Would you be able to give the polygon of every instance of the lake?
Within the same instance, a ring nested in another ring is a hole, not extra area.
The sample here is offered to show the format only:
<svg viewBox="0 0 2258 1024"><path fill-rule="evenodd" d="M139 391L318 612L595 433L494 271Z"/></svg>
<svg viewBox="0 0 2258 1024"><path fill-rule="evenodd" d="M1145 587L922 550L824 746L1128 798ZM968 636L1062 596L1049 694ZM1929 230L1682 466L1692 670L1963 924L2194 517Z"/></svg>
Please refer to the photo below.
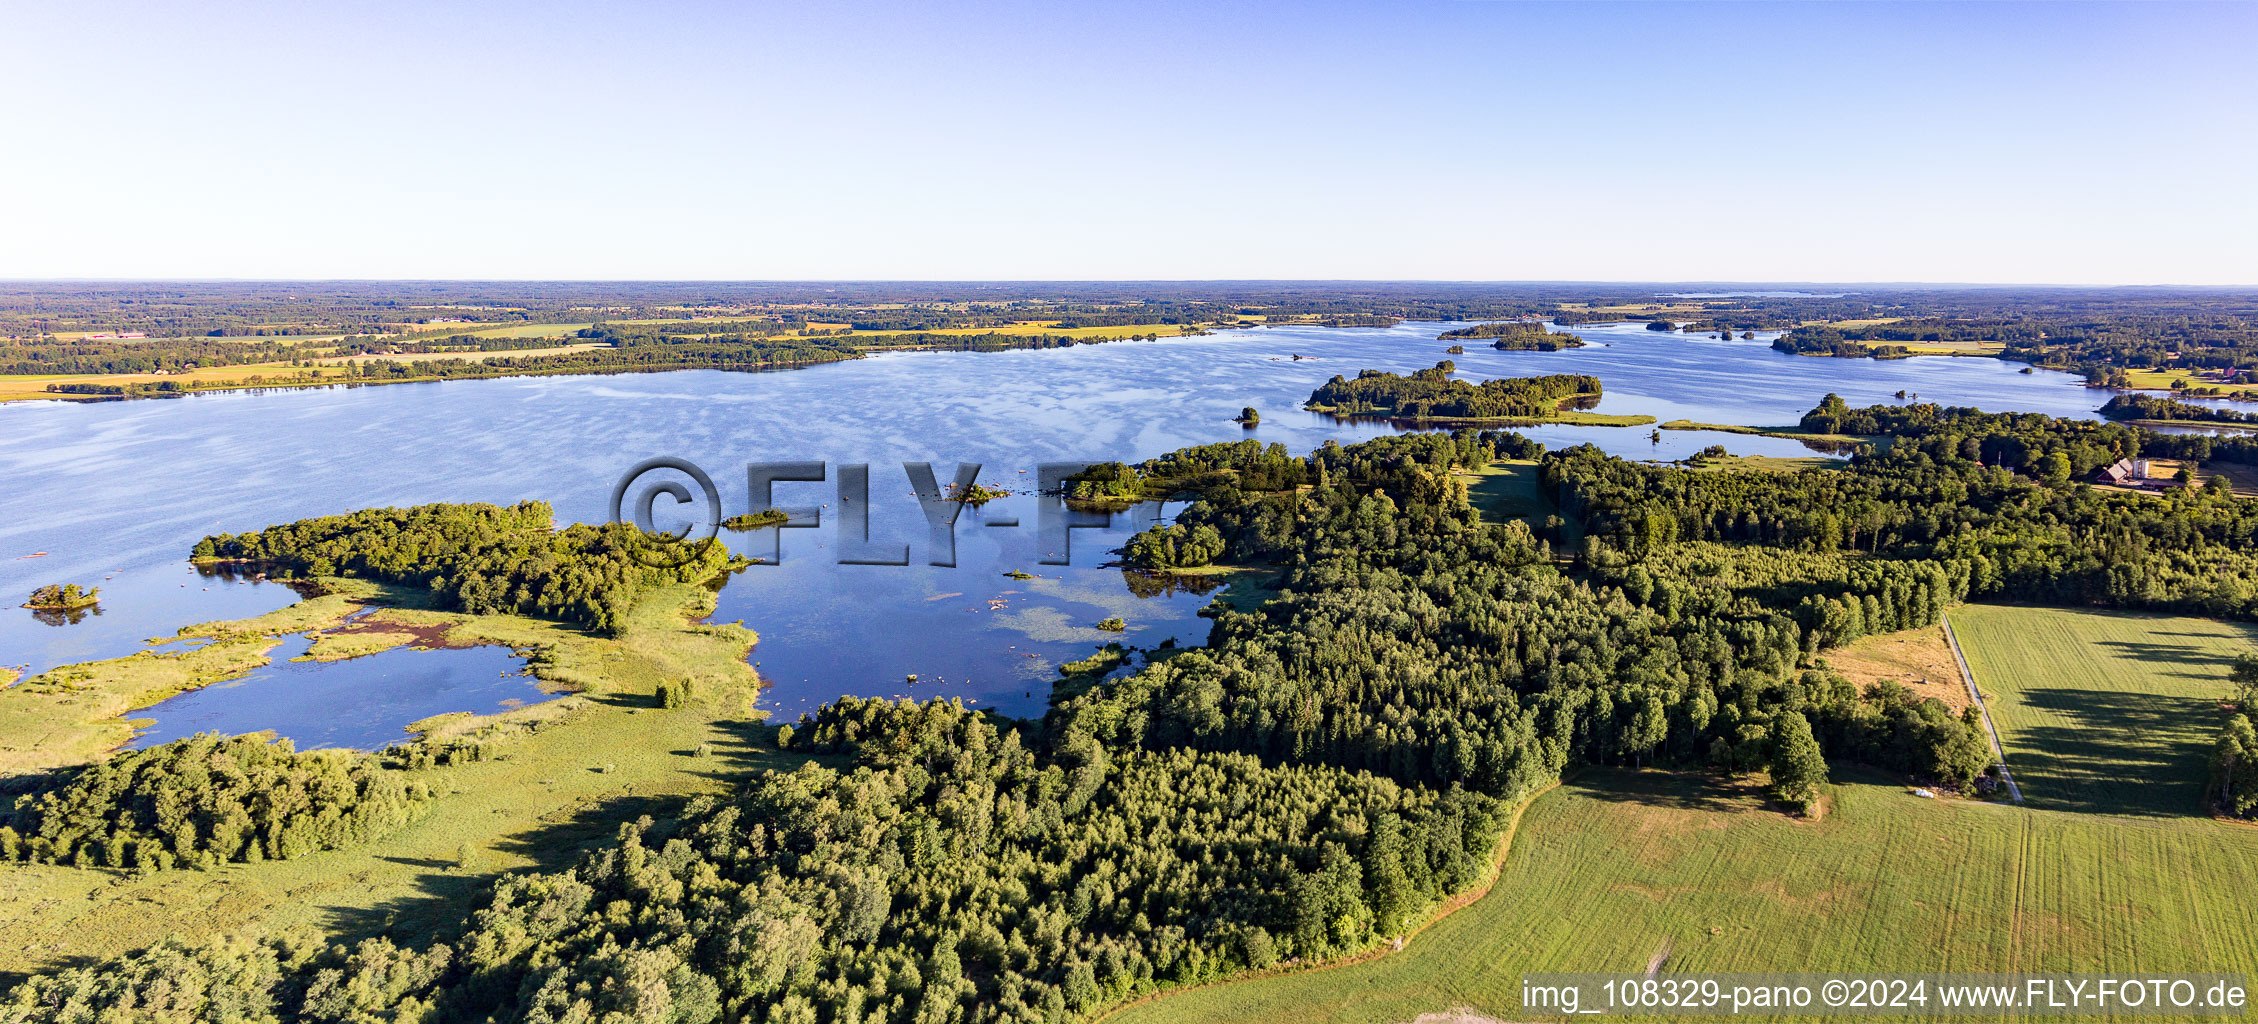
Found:
<svg viewBox="0 0 2258 1024"><path fill-rule="evenodd" d="M544 377L193 396L174 400L0 405L0 593L11 605L45 582L101 585L101 613L52 625L17 607L0 614L0 663L30 670L126 653L191 623L251 616L296 600L285 587L200 573L184 559L197 538L370 506L449 501L550 501L561 520L603 521L614 481L639 459L666 454L691 460L713 475L727 515L747 510L746 462L826 461L826 482L777 484L778 503L824 506L825 528L722 535L747 553L764 554L781 531L782 563L748 568L721 590L716 620L742 620L763 636L752 657L770 686L762 698L784 718L842 694L957 697L1017 714L1039 713L1058 666L1113 638L1139 646L1204 641L1207 595L1179 590L1142 597L1105 561L1143 522L1074 530L1064 566L1038 528L1037 499L1021 493L965 513L955 532L956 567L933 566L928 531L901 463L929 461L944 482L958 461L980 462L982 482L1026 491L1040 462L1142 459L1187 445L1253 438L1295 451L1393 432L1388 423L1348 422L1298 409L1318 383L1369 368L1408 373L1449 357L1467 379L1547 373L1592 373L1606 388L1598 411L1731 424L1791 424L1830 391L1857 405L1890 401L1900 389L1939 403L2090 417L2105 398L2069 375L1978 357L1848 361L1774 353L1767 333L1746 341L1648 331L1640 324L1575 326L1588 347L1552 353L1498 352L1478 341L1451 357L1432 322L1384 329L1264 328L1188 338L1001 353L902 353L785 372ZM1738 454L1811 455L1798 441L1714 432L1668 432L1652 443L1649 428L1543 426L1523 431L1553 447L1589 442L1629 458L1680 459L1712 443ZM910 566L836 565L839 466L869 464L871 538L909 554ZM265 690L244 685L212 698L251 706L231 727L281 727L283 708L260 726ZM397 736L396 713L371 707L372 729ZM1231 421L1248 405L1263 414L1254 430ZM1127 619L1126 635L1093 628L1104 617ZM682 520L660 501L662 523Z"/></svg>
<svg viewBox="0 0 2258 1024"><path fill-rule="evenodd" d="M453 711L494 712L551 698L526 672L523 663L506 648L491 646L426 650L398 648L344 660L298 661L312 643L306 636L291 635L272 654L272 663L243 677L184 693L130 716L154 720L156 725L136 735L130 747L148 747L210 730L230 735L270 729L293 740L298 750L332 747L376 749L406 740L405 724Z"/></svg>

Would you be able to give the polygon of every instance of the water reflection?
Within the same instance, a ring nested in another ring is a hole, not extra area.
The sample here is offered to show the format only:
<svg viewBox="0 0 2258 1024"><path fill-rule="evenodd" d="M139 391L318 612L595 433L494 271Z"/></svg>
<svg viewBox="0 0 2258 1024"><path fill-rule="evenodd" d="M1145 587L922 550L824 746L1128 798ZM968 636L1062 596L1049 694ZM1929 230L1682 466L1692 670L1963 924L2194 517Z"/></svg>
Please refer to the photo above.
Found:
<svg viewBox="0 0 2258 1024"><path fill-rule="evenodd" d="M274 650L271 663L242 678L187 692L132 715L154 721L129 744L141 748L212 730L231 735L268 729L293 740L300 750L324 747L375 749L410 738L403 726L432 716L461 711L489 713L549 698L507 648L487 646L427 650L400 648L338 661L293 661L310 649L310 638L292 634Z"/></svg>

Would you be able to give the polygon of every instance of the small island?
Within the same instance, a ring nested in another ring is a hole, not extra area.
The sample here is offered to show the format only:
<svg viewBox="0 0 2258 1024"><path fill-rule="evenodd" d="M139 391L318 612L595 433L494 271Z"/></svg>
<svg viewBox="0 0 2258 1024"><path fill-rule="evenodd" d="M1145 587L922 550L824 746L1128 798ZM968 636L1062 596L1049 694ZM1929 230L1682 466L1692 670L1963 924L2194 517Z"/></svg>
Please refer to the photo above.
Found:
<svg viewBox="0 0 2258 1024"><path fill-rule="evenodd" d="M952 483L945 486L947 498L969 506L978 507L996 499L1008 496L1010 492L1004 489L988 487L975 482L969 486L961 489Z"/></svg>
<svg viewBox="0 0 2258 1024"><path fill-rule="evenodd" d="M1551 422L1622 426L1642 425L1654 422L1653 416L1600 414L1587 411L1603 394L1598 377L1566 374L1493 379L1477 385L1449 378L1456 365L1447 360L1407 376L1368 369L1352 380L1337 375L1313 392L1305 408L1342 415L1373 415L1399 419L1528 423Z"/></svg>
<svg viewBox="0 0 2258 1024"><path fill-rule="evenodd" d="M1247 427L1253 427L1260 424L1260 414L1256 408L1250 406L1243 408L1240 414L1234 420Z"/></svg>
<svg viewBox="0 0 2258 1024"><path fill-rule="evenodd" d="M1439 340L1492 338L1494 349L1510 351L1552 351L1585 346L1585 342L1577 335L1548 331L1543 324L1529 321L1504 321L1477 325L1445 332L1437 336ZM1462 346L1452 346L1452 354L1462 353Z"/></svg>
<svg viewBox="0 0 2258 1024"><path fill-rule="evenodd" d="M770 508L758 512L742 514L724 519L720 524L723 528L736 532L743 532L782 525L789 519L789 515L781 510Z"/></svg>
<svg viewBox="0 0 2258 1024"><path fill-rule="evenodd" d="M75 611L92 607L99 603L99 587L88 589L75 584L52 584L36 589L22 607L40 611Z"/></svg>
<svg viewBox="0 0 2258 1024"><path fill-rule="evenodd" d="M1463 345L1455 344L1450 346L1445 350L1447 355L1457 355L1464 354L1465 350Z"/></svg>

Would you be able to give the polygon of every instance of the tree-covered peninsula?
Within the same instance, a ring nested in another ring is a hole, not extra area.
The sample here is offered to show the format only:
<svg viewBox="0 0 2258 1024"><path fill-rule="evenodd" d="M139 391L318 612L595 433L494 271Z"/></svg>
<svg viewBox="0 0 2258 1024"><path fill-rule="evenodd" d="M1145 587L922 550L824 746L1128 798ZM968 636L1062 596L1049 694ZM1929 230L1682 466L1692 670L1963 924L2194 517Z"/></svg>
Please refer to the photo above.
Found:
<svg viewBox="0 0 2258 1024"><path fill-rule="evenodd" d="M709 581L739 563L718 540L685 542L661 560L647 557L652 541L628 523L572 524L558 531L547 503L528 501L505 508L488 504L436 504L404 508L379 508L285 524L250 533L207 536L192 551L196 559L248 562L285 577L347 576L414 586L442 596L450 608L471 613L511 612L577 623L601 632L616 632L640 595L677 583Z"/></svg>

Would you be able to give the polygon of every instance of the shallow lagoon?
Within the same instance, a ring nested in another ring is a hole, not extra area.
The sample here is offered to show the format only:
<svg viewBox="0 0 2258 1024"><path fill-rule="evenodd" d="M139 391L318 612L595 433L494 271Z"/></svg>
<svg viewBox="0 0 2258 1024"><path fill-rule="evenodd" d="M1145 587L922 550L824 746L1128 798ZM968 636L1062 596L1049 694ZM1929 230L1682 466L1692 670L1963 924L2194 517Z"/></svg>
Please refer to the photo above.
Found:
<svg viewBox="0 0 2258 1024"><path fill-rule="evenodd" d="M838 694L947 694L1020 713L1039 711L1057 666L1116 636L1092 628L1108 615L1129 620L1128 644L1204 640L1200 593L1138 597L1106 560L1139 523L1073 531L1071 565L1045 567L1034 498L1019 494L966 514L956 530L957 568L931 566L927 530L900 464L930 460L944 480L957 460L982 462L982 482L1026 490L1039 462L1143 458L1187 445L1250 437L1299 451L1394 431L1387 423L1347 422L1297 408L1321 381L1371 368L1407 373L1450 357L1468 378L1566 372L1597 374L1607 389L1598 411L1717 423L1789 425L1830 390L1856 405L1890 401L1899 389L1947 404L2089 417L2105 397L2066 375L1978 357L1843 361L1773 353L1766 334L1747 341L1647 331L1640 325L1578 325L1589 346L1555 353L1501 352L1477 345L1446 357L1438 323L1382 329L1266 328L1190 338L1005 353L907 353L771 374L708 372L509 379L216 395L114 404L19 403L0 407L0 597L63 580L103 586L102 614L54 627L17 608L0 615L0 664L30 669L125 653L190 623L250 616L295 600L283 586L200 575L182 560L198 537L374 505L547 499L563 520L603 520L616 476L648 455L688 457L713 474L728 515L747 509L746 462L823 459L833 467L826 483L778 484L780 503L836 506L838 465L871 465L871 537L908 550L911 566L838 566L835 529L783 531L783 564L752 567L722 589L716 618L741 619L764 637L753 657L772 686L763 699L787 717ZM1589 442L1630 458L1678 459L1714 442L1738 454L1811 455L1799 441L1713 432L1668 432L1652 443L1649 428L1545 426L1525 431L1553 447ZM238 686L223 698L248 708L228 728L271 727L289 712L278 694ZM772 532L728 537L743 550L767 554ZM1264 415L1251 431L1231 421L1248 404ZM1012 517L1022 525L992 529L979 523Z"/></svg>
<svg viewBox="0 0 2258 1024"><path fill-rule="evenodd" d="M424 650L403 647L339 661L295 661L311 644L305 636L289 636L273 653L273 662L241 678L190 691L133 714L132 718L153 720L155 724L137 734L130 747L147 747L211 730L230 735L270 729L293 740L300 750L328 747L375 749L406 740L405 724L454 711L491 712L548 699L508 649L494 646Z"/></svg>

